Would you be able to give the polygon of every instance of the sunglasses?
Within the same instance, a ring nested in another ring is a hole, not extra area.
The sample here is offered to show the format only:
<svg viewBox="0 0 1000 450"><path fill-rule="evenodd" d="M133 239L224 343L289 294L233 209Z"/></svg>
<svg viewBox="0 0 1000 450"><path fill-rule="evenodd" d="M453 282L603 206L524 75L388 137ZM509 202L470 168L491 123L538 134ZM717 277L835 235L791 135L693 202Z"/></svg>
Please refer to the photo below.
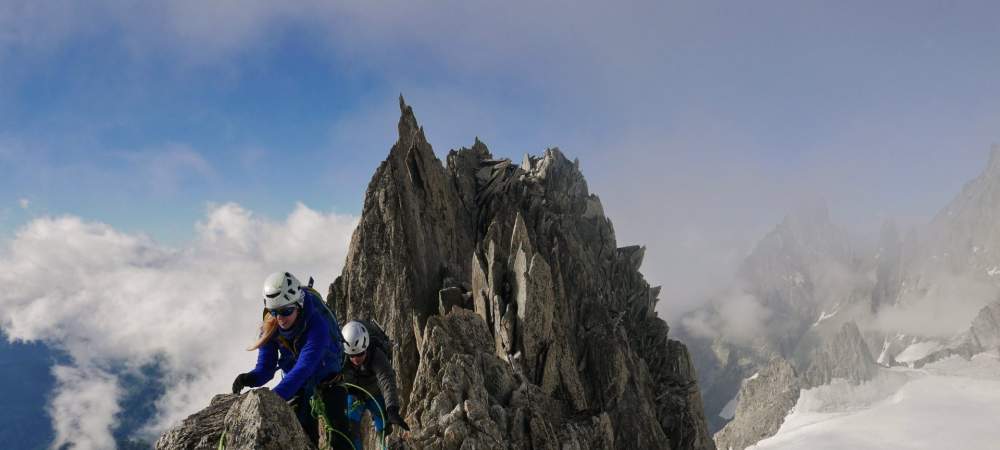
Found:
<svg viewBox="0 0 1000 450"><path fill-rule="evenodd" d="M274 309L269 309L268 311L272 316L277 317L286 317L292 314L296 311L297 307L295 306L289 306L284 308Z"/></svg>

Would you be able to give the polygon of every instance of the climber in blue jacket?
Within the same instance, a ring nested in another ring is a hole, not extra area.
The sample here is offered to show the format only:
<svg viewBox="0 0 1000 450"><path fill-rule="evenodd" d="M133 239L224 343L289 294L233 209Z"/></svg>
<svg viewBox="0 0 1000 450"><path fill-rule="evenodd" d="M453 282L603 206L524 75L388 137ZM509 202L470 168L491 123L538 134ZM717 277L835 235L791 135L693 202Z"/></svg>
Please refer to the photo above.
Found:
<svg viewBox="0 0 1000 450"><path fill-rule="evenodd" d="M343 361L342 339L338 322L314 288L302 286L296 278L288 272L277 272L267 277L264 286L264 318L259 339L249 350L258 350L257 364L253 370L237 376L232 387L233 393L238 393L245 387L259 387L271 380L279 367L284 375L273 391L288 402L295 412L305 432L314 443L318 443L318 422L312 415L310 400L317 391L321 395L329 425L335 430L347 430L347 424L342 405L346 403L345 392L335 386ZM333 447L351 448L345 443L333 439Z"/></svg>

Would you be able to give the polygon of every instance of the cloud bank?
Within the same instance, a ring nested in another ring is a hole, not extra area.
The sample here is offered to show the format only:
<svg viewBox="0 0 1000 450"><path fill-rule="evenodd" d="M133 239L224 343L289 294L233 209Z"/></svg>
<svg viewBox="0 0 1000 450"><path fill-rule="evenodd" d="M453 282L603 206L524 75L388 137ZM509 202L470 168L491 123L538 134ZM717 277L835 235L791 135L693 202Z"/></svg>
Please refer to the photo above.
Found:
<svg viewBox="0 0 1000 450"><path fill-rule="evenodd" d="M255 338L260 318L260 284L268 272L290 270L304 280L313 275L321 292L341 269L357 217L319 213L300 203L283 222L262 218L236 204L211 205L204 220L196 224L196 238L181 248L166 247L142 235L119 232L110 226L70 216L38 218L20 229L0 255L0 282L7 290L0 313L0 326L11 340L41 341L68 354L71 363L53 368L58 385L49 407L56 435L55 445L84 449L113 447L113 433L124 387L121 372L137 374L144 365L157 364L162 370L166 394L157 401L157 415L145 431L155 434L205 405L214 394L226 392L234 376L253 367L256 354L244 350Z"/></svg>
<svg viewBox="0 0 1000 450"><path fill-rule="evenodd" d="M707 339L715 339L723 336L733 342L751 342L764 336L771 332L768 326L773 312L759 301L756 297L735 285L717 298L710 309L702 309L696 310L680 318L680 322L685 331L696 337Z"/></svg>
<svg viewBox="0 0 1000 450"><path fill-rule="evenodd" d="M911 335L949 338L960 332L968 330L972 322L983 307L997 300L1000 290L997 286L985 280L971 276L946 273L933 273L927 276L928 281L926 291L908 291L903 295L898 304L880 310L874 321L874 327L886 333L902 333Z"/></svg>

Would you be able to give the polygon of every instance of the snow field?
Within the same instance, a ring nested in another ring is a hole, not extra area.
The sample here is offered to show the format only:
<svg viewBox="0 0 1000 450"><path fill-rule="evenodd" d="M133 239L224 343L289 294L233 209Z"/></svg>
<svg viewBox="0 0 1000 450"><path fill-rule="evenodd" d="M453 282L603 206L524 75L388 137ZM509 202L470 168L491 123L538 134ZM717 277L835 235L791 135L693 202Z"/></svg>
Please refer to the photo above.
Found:
<svg viewBox="0 0 1000 450"><path fill-rule="evenodd" d="M813 449L922 449L957 448L972 450L1000 449L1000 426L997 421L1000 416L1000 358L993 354L981 354L968 361L958 357L951 357L918 370L903 368L882 369L876 378L856 387L842 380L802 392L802 396L776 435L757 444L753 449Z"/></svg>

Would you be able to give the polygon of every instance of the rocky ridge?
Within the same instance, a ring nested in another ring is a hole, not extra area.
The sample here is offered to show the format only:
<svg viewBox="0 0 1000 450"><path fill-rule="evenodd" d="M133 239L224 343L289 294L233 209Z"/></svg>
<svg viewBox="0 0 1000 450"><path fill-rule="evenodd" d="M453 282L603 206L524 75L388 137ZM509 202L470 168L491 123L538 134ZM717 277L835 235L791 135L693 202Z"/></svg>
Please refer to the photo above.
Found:
<svg viewBox="0 0 1000 450"><path fill-rule="evenodd" d="M734 418L714 437L718 449L743 449L775 434L779 429L789 411L795 406L801 392L802 384L793 366L784 359L775 358L762 370L742 382Z"/></svg>
<svg viewBox="0 0 1000 450"><path fill-rule="evenodd" d="M933 351L918 359L908 362L909 367L920 368L926 365L953 356L959 356L966 359L970 359L977 354L985 352L1000 352L1000 300L990 304L981 309L967 330L961 333L944 343L940 349ZM921 341L913 339L915 343Z"/></svg>
<svg viewBox="0 0 1000 450"><path fill-rule="evenodd" d="M759 371L777 356L786 359L801 375L803 389L823 384L840 377L858 383L870 378L882 366L905 365L915 368L952 356L969 358L978 353L997 350L999 311L993 302L1000 294L1000 230L994 217L1000 216L1000 147L993 147L987 168L974 179L927 225L901 233L891 221L885 222L871 251L863 249L870 244L849 237L830 224L823 207L792 214L759 242L733 284L766 310L764 330L751 338L727 336L714 303L689 315L724 331L714 336L681 336L692 347L712 430L720 429L730 417L725 407L741 387L741 379ZM945 328L962 323L956 318L986 304L966 331L949 331ZM956 302L940 309L952 313L946 320L923 313L932 302ZM724 440L735 448L751 442L732 438L732 430ZM772 411L758 411L760 422L769 423ZM753 433L737 432L744 437Z"/></svg>
<svg viewBox="0 0 1000 450"><path fill-rule="evenodd" d="M780 357L775 357L760 370L742 381L740 389L735 399L736 405L734 417L714 437L717 447L721 449L743 449L775 434L798 400L801 390L825 384L835 379L844 379L853 384L859 384L871 379L877 374L878 368L858 327L854 322L845 322L835 336L825 341L813 354L808 369L800 374L790 362Z"/></svg>
<svg viewBox="0 0 1000 450"><path fill-rule="evenodd" d="M683 339L693 350L709 422L713 431L719 431L728 419L719 415L730 400L738 393L742 380L762 370L776 358L785 359L801 373L806 371L820 352L824 342L838 333L842 324L851 321L859 314L870 313L873 284L865 275L874 265L862 263L865 255L851 240L847 232L832 223L825 205L799 208L787 216L759 242L743 262L734 284L741 295L751 299L757 308L767 312L766 323L761 324L761 330L749 337L728 335L727 325L714 304L693 313L702 317L718 333L713 336L697 336L680 329Z"/></svg>
<svg viewBox="0 0 1000 450"><path fill-rule="evenodd" d="M668 338L669 326L654 314L659 288L651 288L639 272L645 249L637 246L617 248L613 229L596 195L590 194L577 162L571 162L557 149L549 149L540 157L526 156L520 165L494 157L478 138L472 147L450 151L444 166L435 156L411 110L400 100L399 139L372 178L343 272L331 286L328 301L342 318L367 317L381 323L398 347L393 355L406 416L416 428L406 445L416 448L561 448L564 444L581 448L711 448L691 358L683 345Z"/></svg>
<svg viewBox="0 0 1000 450"><path fill-rule="evenodd" d="M836 378L842 378L856 384L872 379L877 372L878 367L868 348L857 325L853 322L846 322L835 336L825 342L823 346L812 359L812 363L804 374L806 388L825 384Z"/></svg>
<svg viewBox="0 0 1000 450"><path fill-rule="evenodd" d="M283 399L267 389L257 389L240 395L232 394L221 394L214 397L208 407L190 416L179 425L163 434L154 445L157 450L212 450L220 448L274 450L294 448L299 449L308 448L312 445L298 423L294 414Z"/></svg>
<svg viewBox="0 0 1000 450"><path fill-rule="evenodd" d="M970 342L978 351L996 351L1000 350L1000 300L983 308L974 320L969 331L969 338Z"/></svg>
<svg viewBox="0 0 1000 450"><path fill-rule="evenodd" d="M404 437L394 431L388 439L389 448L498 449L714 449L705 421L693 364L684 344L669 338L670 327L654 313L660 288L649 286L639 271L646 250L640 246L617 247L612 222L605 217L599 197L590 193L577 161L570 161L556 148L546 150L542 156L525 156L520 165L494 157L478 138L472 147L450 151L444 165L437 159L410 107L400 98L399 138L373 176L365 195L364 206L342 272L330 286L326 300L342 322L360 317L379 323L393 340L392 363L397 372L402 412L413 430ZM188 448L176 442L213 442L230 423L218 420L224 397L162 437L163 448ZM366 447L374 448L373 436L366 436Z"/></svg>

